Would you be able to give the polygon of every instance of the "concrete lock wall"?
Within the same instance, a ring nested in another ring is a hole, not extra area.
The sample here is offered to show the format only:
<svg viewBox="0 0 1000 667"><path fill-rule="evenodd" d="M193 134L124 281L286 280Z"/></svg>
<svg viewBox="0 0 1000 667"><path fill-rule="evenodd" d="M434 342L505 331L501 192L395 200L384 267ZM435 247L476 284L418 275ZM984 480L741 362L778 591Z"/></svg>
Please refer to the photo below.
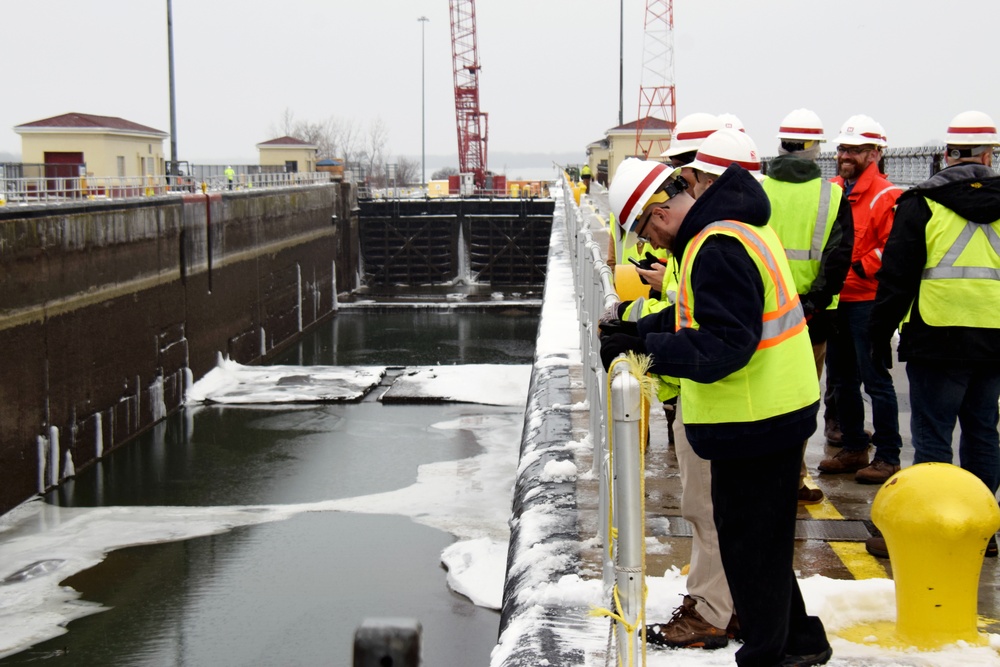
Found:
<svg viewBox="0 0 1000 667"><path fill-rule="evenodd" d="M356 272L357 202L348 183L273 191L203 194L130 202L90 202L72 206L0 208L0 446L0 513L47 489L145 429L181 404L185 385L213 368L219 352L243 364L266 358L333 311L335 259L338 284L345 285ZM338 261L339 251L349 256L347 262Z"/></svg>

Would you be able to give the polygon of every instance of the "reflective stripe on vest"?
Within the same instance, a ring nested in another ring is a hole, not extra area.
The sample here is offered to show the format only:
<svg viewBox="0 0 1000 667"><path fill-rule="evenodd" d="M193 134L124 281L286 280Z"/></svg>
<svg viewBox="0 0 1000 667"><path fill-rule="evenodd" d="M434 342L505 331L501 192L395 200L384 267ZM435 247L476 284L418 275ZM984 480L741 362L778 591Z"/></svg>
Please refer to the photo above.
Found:
<svg viewBox="0 0 1000 667"><path fill-rule="evenodd" d="M1000 220L987 224L978 224L967 220L941 204L925 198L932 214L925 231L927 247L927 261L921 276L919 307L923 320L930 326L963 326L995 329L1000 327L1000 319L996 314L1000 306Z"/></svg>
<svg viewBox="0 0 1000 667"><path fill-rule="evenodd" d="M768 178L762 183L772 205L772 213L769 224L778 235L783 245L795 283L797 292L801 295L809 292L821 272L823 255L839 213L843 191L840 186L819 178L804 182L794 183ZM835 309L839 301L839 295L834 295L827 309Z"/></svg>
<svg viewBox="0 0 1000 667"><path fill-rule="evenodd" d="M804 408L819 401L819 387L812 348L798 296L792 288L791 272L777 235L771 227L755 227L731 221L710 224L688 244L681 262L680 284L678 289L677 320L693 330L700 327L694 319L692 272L696 256L710 235L725 235L739 240L760 273L764 288L762 321L765 326L761 341L746 365L715 382L703 383L681 377L681 393L684 397L684 418L686 423L693 424L756 422Z"/></svg>
<svg viewBox="0 0 1000 667"><path fill-rule="evenodd" d="M757 346L758 350L776 345L807 327L797 292L788 283L780 270L775 257L761 236L748 225L733 221L721 221L708 224L689 244L695 252L686 251L682 262L681 281L678 289L677 316L677 329L696 327L693 312L693 298L688 281L689 265L703 242L713 233L724 233L738 238L747 250L755 255L764 266L775 289L776 304L771 310L765 302L762 336Z"/></svg>
<svg viewBox="0 0 1000 667"><path fill-rule="evenodd" d="M811 243L809 250L785 249L786 256L789 260L820 261L822 257L825 241L828 236L828 221L832 184L828 181L822 181L820 188L820 194Z"/></svg>

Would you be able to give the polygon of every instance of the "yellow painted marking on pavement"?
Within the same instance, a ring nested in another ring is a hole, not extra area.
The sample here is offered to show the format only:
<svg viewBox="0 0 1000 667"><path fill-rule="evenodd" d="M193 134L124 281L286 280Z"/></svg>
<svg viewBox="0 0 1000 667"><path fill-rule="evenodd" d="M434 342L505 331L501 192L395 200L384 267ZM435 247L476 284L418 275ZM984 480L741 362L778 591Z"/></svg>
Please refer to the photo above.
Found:
<svg viewBox="0 0 1000 667"><path fill-rule="evenodd" d="M856 580L879 578L889 578L885 567L875 558L866 552L864 542L828 542L829 545L844 564Z"/></svg>

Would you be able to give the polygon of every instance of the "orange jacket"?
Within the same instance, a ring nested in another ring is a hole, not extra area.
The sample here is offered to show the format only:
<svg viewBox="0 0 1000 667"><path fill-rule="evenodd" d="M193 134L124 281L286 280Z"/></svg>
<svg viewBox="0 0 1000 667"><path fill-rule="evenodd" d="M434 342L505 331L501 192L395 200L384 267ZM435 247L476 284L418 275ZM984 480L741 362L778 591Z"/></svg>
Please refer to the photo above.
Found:
<svg viewBox="0 0 1000 667"><path fill-rule="evenodd" d="M854 220L855 241L852 256L852 263L840 295L842 301L865 301L874 300L877 288L876 273L881 266L881 257L893 223L896 201L902 193L902 188L893 184L879 171L876 163L871 163L862 173L848 196ZM838 176L830 180L844 187L844 180Z"/></svg>

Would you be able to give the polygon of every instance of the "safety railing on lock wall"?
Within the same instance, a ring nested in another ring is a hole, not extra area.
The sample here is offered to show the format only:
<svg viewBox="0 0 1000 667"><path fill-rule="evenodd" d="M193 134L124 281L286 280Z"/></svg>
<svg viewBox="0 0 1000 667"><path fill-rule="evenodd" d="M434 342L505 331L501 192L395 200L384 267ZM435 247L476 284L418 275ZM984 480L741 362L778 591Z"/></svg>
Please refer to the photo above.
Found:
<svg viewBox="0 0 1000 667"><path fill-rule="evenodd" d="M84 200L96 200L125 199L199 192L238 190L268 189L330 183L330 174L323 172L304 173L279 173L239 174L231 184L224 176L215 176L202 180L178 176L99 177L92 176L66 177L0 178L0 205L56 204Z"/></svg>
<svg viewBox="0 0 1000 667"><path fill-rule="evenodd" d="M896 185L906 188L922 183L945 166L944 159L945 146L941 145L912 148L889 148L885 150L885 169L888 179ZM825 152L820 154L817 160L823 178L831 178L837 175L836 152ZM994 149L993 164L994 171L1000 174L1000 151Z"/></svg>
<svg viewBox="0 0 1000 667"><path fill-rule="evenodd" d="M609 606L597 612L610 618L607 657L619 656L618 665L635 665L645 644L640 641L644 626L644 593L645 589L644 538L643 440L647 431L648 404L642 397L638 375L645 374L620 361L611 365L610 382L600 357L600 343L597 328L598 319L605 310L619 301L614 285L613 272L604 259L601 244L595 240L594 230L602 230L606 222L594 204L601 196L589 197L580 205L580 188L566 178L563 182L566 230L570 247L578 314L581 325L580 342L583 381L589 406L589 424L593 447L593 472L599 480L599 528L602 541L602 578Z"/></svg>

